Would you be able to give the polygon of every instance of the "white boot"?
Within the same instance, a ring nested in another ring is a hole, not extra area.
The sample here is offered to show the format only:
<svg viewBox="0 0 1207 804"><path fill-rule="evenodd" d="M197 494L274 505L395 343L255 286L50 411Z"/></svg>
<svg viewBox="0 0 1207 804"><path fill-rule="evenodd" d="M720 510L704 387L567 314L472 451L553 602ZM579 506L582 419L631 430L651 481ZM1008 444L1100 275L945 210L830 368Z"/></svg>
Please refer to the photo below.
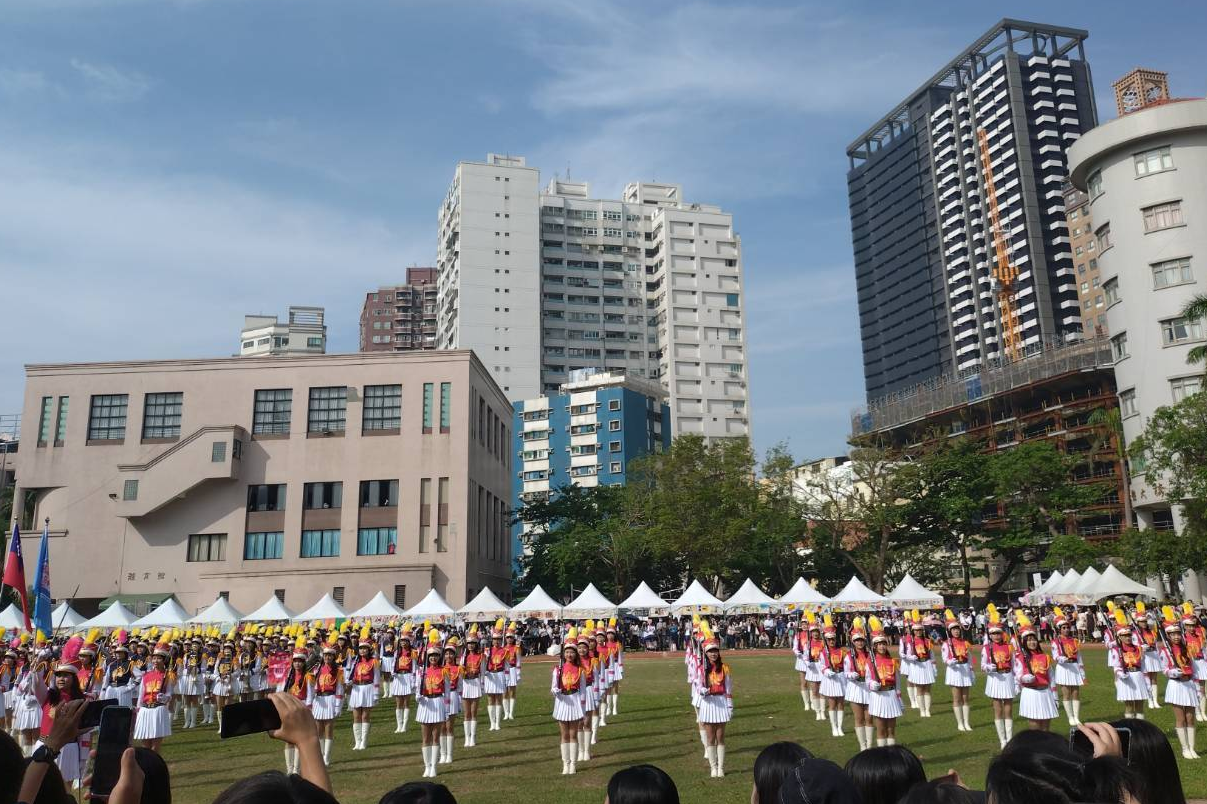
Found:
<svg viewBox="0 0 1207 804"><path fill-rule="evenodd" d="M962 707L958 705L953 705L953 712L957 725L957 730L963 732L965 728L963 721L963 716Z"/></svg>
<svg viewBox="0 0 1207 804"><path fill-rule="evenodd" d="M883 743L887 746L891 746L896 745L896 741L895 737L886 737Z"/></svg>
<svg viewBox="0 0 1207 804"><path fill-rule="evenodd" d="M402 731L405 733L408 727L410 715L410 711L409 706L403 708L402 725Z"/></svg>
<svg viewBox="0 0 1207 804"><path fill-rule="evenodd" d="M1192 758L1189 746L1189 742L1186 733L1186 727L1176 727L1175 729L1181 748L1181 754L1184 759L1190 759Z"/></svg>
<svg viewBox="0 0 1207 804"><path fill-rule="evenodd" d="M864 750L868 747L866 744L865 727L856 725L854 729L860 751Z"/></svg>
<svg viewBox="0 0 1207 804"><path fill-rule="evenodd" d="M619 692L613 692L610 696L610 703L611 709L610 714L614 716L617 715Z"/></svg>
<svg viewBox="0 0 1207 804"><path fill-rule="evenodd" d="M1079 726L1083 723L1080 718L1081 703L1081 699L1073 699L1071 703L1074 721L1073 725Z"/></svg>
<svg viewBox="0 0 1207 804"><path fill-rule="evenodd" d="M597 744L597 735L600 719L598 714L593 713L591 717L590 742L591 746Z"/></svg>
<svg viewBox="0 0 1207 804"><path fill-rule="evenodd" d="M330 765L330 754L333 741L332 739L321 739L320 742L321 753L325 765Z"/></svg>
<svg viewBox="0 0 1207 804"><path fill-rule="evenodd" d="M367 750L368 739L371 723L369 722L364 722L360 725L362 726L361 739L361 750Z"/></svg>
<svg viewBox="0 0 1207 804"><path fill-rule="evenodd" d="M573 748L573 744L563 742L559 743L560 754L562 761L562 775L568 775L570 766L569 761L569 750Z"/></svg>
<svg viewBox="0 0 1207 804"><path fill-rule="evenodd" d="M932 696L930 692L923 692L921 695L921 703L922 717L927 718L931 718L931 712Z"/></svg>
<svg viewBox="0 0 1207 804"><path fill-rule="evenodd" d="M914 709L918 709L918 696L916 688L913 684L907 684L907 690L909 702L909 708Z"/></svg>
<svg viewBox="0 0 1207 804"><path fill-rule="evenodd" d="M1067 699L1062 702L1062 708L1063 708L1068 722L1070 726L1076 725L1074 721L1075 721L1072 711L1072 701Z"/></svg>
<svg viewBox="0 0 1207 804"><path fill-rule="evenodd" d="M472 728L475 721L465 720L463 728L464 730L464 736L463 747L472 747Z"/></svg>
<svg viewBox="0 0 1207 804"><path fill-rule="evenodd" d="M1001 719L995 718L994 724L999 740L1000 747L1004 748L1007 741L1005 729L1005 721Z"/></svg>
<svg viewBox="0 0 1207 804"><path fill-rule="evenodd" d="M1149 687L1149 698L1148 703L1150 708L1155 709L1161 708L1158 698L1158 691L1156 683L1151 683Z"/></svg>
<svg viewBox="0 0 1207 804"><path fill-rule="evenodd" d="M812 708L811 695L808 688L803 688L801 691L801 696L804 707L807 711Z"/></svg>
<svg viewBox="0 0 1207 804"><path fill-rule="evenodd" d="M819 695L814 697L813 703L815 715L815 720L820 721L826 720L825 708L826 704L825 699Z"/></svg>
<svg viewBox="0 0 1207 804"><path fill-rule="evenodd" d="M837 732L836 717L836 712L833 710L828 710L828 714L830 723L831 731L831 736L834 737L838 736Z"/></svg>
<svg viewBox="0 0 1207 804"><path fill-rule="evenodd" d="M1005 742L1007 743L1013 738L1013 727L1014 723L1012 718L1010 719L1005 719L1003 722L1005 734Z"/></svg>
<svg viewBox="0 0 1207 804"><path fill-rule="evenodd" d="M699 729L699 734L702 745L705 747L705 758L707 759L708 754L707 751L708 744L707 733L702 726Z"/></svg>
<svg viewBox="0 0 1207 804"><path fill-rule="evenodd" d="M423 759L424 769L422 777L427 778L434 776L434 770L435 760L433 753L434 746L422 745L421 752Z"/></svg>
<svg viewBox="0 0 1207 804"><path fill-rule="evenodd" d="M609 696L606 695L601 698L597 711L599 722L599 727L606 727L607 725L606 717L608 713L608 704Z"/></svg>
<svg viewBox="0 0 1207 804"><path fill-rule="evenodd" d="M1187 739L1187 745L1192 759L1196 759L1200 758L1196 751L1195 745L1196 739L1196 728L1193 724L1185 727Z"/></svg>
<svg viewBox="0 0 1207 804"><path fill-rule="evenodd" d="M395 708L396 726L395 733L397 734L404 733L403 716L404 710L399 708Z"/></svg>
<svg viewBox="0 0 1207 804"><path fill-rule="evenodd" d="M578 758L582 761L589 761L591 758L590 754L591 738L591 734L588 732L580 732L580 738L582 742L582 755Z"/></svg>
<svg viewBox="0 0 1207 804"><path fill-rule="evenodd" d="M709 764L710 770L710 777L714 778L717 777L717 750L716 746L708 745L705 749L705 756Z"/></svg>
<svg viewBox="0 0 1207 804"><path fill-rule="evenodd" d="M222 713L221 709L216 709L216 717L217 731L221 733L222 725Z"/></svg>
<svg viewBox="0 0 1207 804"><path fill-rule="evenodd" d="M719 744L715 746L716 766L716 778L724 778L725 744Z"/></svg>
<svg viewBox="0 0 1207 804"><path fill-rule="evenodd" d="M965 728L965 731L969 732L973 731L970 718L971 706L966 704L961 707L962 711Z"/></svg>
<svg viewBox="0 0 1207 804"><path fill-rule="evenodd" d="M844 736L843 726L845 711L841 708L835 710L835 724L836 736L840 738Z"/></svg>
<svg viewBox="0 0 1207 804"><path fill-rule="evenodd" d="M884 747L887 743L885 738L876 737L875 743L877 747Z"/></svg>

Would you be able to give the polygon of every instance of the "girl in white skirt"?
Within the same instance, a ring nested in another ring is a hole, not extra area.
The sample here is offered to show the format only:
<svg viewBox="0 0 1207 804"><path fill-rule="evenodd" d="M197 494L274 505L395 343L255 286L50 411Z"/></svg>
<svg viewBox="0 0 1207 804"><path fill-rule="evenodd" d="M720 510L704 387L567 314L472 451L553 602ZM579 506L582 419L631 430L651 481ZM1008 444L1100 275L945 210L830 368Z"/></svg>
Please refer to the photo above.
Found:
<svg viewBox="0 0 1207 804"><path fill-rule="evenodd" d="M369 638L367 624L362 631L358 645L356 658L353 662L348 678L350 689L348 696L348 703L353 712L353 729L354 741L353 750L366 750L371 723L371 712L377 701L378 690L380 685L380 666L377 659L372 655L373 645Z"/></svg>
<svg viewBox="0 0 1207 804"><path fill-rule="evenodd" d="M708 637L704 644L705 660L699 682L700 700L700 721L704 726L708 740L707 752L712 778L720 778L724 776L725 746L724 741L726 724L732 718L733 704L732 678L729 666L722 661L719 642L715 637Z"/></svg>
<svg viewBox="0 0 1207 804"><path fill-rule="evenodd" d="M819 688L820 693L826 701L832 736L842 738L846 682L845 667L847 659L847 651L837 645L837 632L828 613L824 617L823 639L825 643L820 664L822 679Z"/></svg>
<svg viewBox="0 0 1207 804"><path fill-rule="evenodd" d="M1013 735L1013 701L1016 694L1016 681L1013 671L1015 648L1006 640L999 614L993 604L989 604L990 620L987 627L986 641L982 648L982 667L986 675L985 694L992 702L995 728L998 734L1000 746L1004 747Z"/></svg>
<svg viewBox="0 0 1207 804"><path fill-rule="evenodd" d="M601 620L597 627L592 648L598 660L599 669L597 674L596 683L597 698L599 703L597 709L599 721L599 727L607 727L606 717L609 711L609 703L613 681L612 655L608 646L607 639Z"/></svg>
<svg viewBox="0 0 1207 804"><path fill-rule="evenodd" d="M174 674L166 669L171 653L167 643L160 643L152 654L150 669L141 676L137 700L137 708L133 739L144 741L144 747L158 753L164 738L171 735L172 720L170 707L173 693Z"/></svg>
<svg viewBox="0 0 1207 804"><path fill-rule="evenodd" d="M505 642L507 653L508 664L505 676L505 691L501 702L503 709L502 715L504 720L514 720L514 715L518 685L521 679L521 650L517 639L515 623L510 623L507 628Z"/></svg>
<svg viewBox="0 0 1207 804"><path fill-rule="evenodd" d="M201 643L199 639L191 641L185 653L181 658L177 682L176 694L183 698L184 714L184 728L188 729L197 725L196 717L202 696L205 690L205 663L201 651Z"/></svg>
<svg viewBox="0 0 1207 804"><path fill-rule="evenodd" d="M509 652L503 643L504 636L502 619L498 619L491 635L491 644L486 654L486 670L483 683L483 690L488 698L489 731L501 731L502 711L502 701L506 691L506 680Z"/></svg>
<svg viewBox="0 0 1207 804"><path fill-rule="evenodd" d="M425 651L425 665L419 679L416 714L416 721L422 725L422 752L424 763L423 777L430 778L437 776L437 766L440 756L443 728L448 716L446 707L447 675L443 666L439 633L432 628Z"/></svg>
<svg viewBox="0 0 1207 804"><path fill-rule="evenodd" d="M299 637L297 645L292 655L290 668L275 690L291 695L310 708L314 699L314 685L313 678L306 670L308 655L305 650L303 638ZM300 757L297 747L287 743L284 748L287 775L300 773Z"/></svg>
<svg viewBox="0 0 1207 804"><path fill-rule="evenodd" d="M417 671L416 663L417 659L412 644L411 626L408 622L403 629L394 660L394 668L389 691L395 701L396 728L395 733L406 733L410 714L410 705L414 695Z"/></svg>
<svg viewBox="0 0 1207 804"><path fill-rule="evenodd" d="M945 621L948 637L942 647L942 656L945 666L945 683L951 690L953 713L956 719L958 731L971 731L969 694L974 682L974 672L971 660L971 647L968 641L964 638L961 624L950 610L945 610Z"/></svg>
<svg viewBox="0 0 1207 804"><path fill-rule="evenodd" d="M397 641L395 628L391 626L380 635L378 646L378 654L381 665L382 688L381 693L382 698L389 695L396 663L396 653Z"/></svg>
<svg viewBox="0 0 1207 804"><path fill-rule="evenodd" d="M808 647L809 643L809 635L807 618L814 615L810 612L806 612L802 617L793 642L794 668L798 673L800 684L800 694L806 711L812 710L812 693L806 673L809 653Z"/></svg>
<svg viewBox="0 0 1207 804"><path fill-rule="evenodd" d="M217 718L218 731L221 731L222 719L222 709L230 700L238 696L237 675L237 669L233 643L228 642L223 645L211 675L212 692Z"/></svg>
<svg viewBox="0 0 1207 804"><path fill-rule="evenodd" d="M1165 671L1166 663L1160 646L1160 636L1154 616L1146 610L1145 604L1141 601L1137 601L1134 634L1142 650L1143 660L1143 670L1147 678L1149 694L1148 707L1155 709L1160 708L1158 678Z"/></svg>
<svg viewBox="0 0 1207 804"><path fill-rule="evenodd" d="M598 702L595 684L596 678L597 661L592 652L593 639L588 635L585 627L578 635L576 645L585 676L582 689L583 707L583 721L577 735L578 745L578 762L590 761L590 747L594 742L598 724L598 717L596 710Z"/></svg>
<svg viewBox="0 0 1207 804"><path fill-rule="evenodd" d="M606 636L611 666L611 681L609 697L609 709L608 714L615 716L618 711L618 701L620 689L620 682L624 679L623 645L619 640L617 631L615 618L611 618L606 632Z"/></svg>
<svg viewBox="0 0 1207 804"><path fill-rule="evenodd" d="M1108 666L1113 668L1117 700L1124 704L1125 711L1124 715L1125 719L1144 719L1145 704L1149 699L1148 681L1143 672L1143 651L1135 641L1132 629L1122 609L1114 609L1113 614L1115 622L1113 630L1108 628L1105 633L1108 649Z"/></svg>
<svg viewBox="0 0 1207 804"><path fill-rule="evenodd" d="M464 744L466 748L476 746L477 716L479 701L483 694L482 683L483 679L484 657L480 648L480 640L476 624L470 627L466 637L466 650L461 659L461 696L464 709L464 729L465 733Z"/></svg>
<svg viewBox="0 0 1207 804"><path fill-rule="evenodd" d="M868 709L872 698L865 679L872 659L862 618L858 617L853 621L849 636L851 649L846 658L844 670L846 675L845 700L851 704L854 722L854 729L860 751L872 747L875 731L875 727Z"/></svg>
<svg viewBox="0 0 1207 804"><path fill-rule="evenodd" d="M563 766L562 775L575 774L578 751L578 730L583 718L582 698L586 675L579 656L576 641L576 629L571 628L563 643L562 660L552 669L551 692L553 696L553 718L558 722L560 738L559 747Z"/></svg>
<svg viewBox="0 0 1207 804"><path fill-rule="evenodd" d="M1196 721L1207 721L1207 690L1204 685L1207 680L1207 629L1204 629L1194 611L1193 605L1189 602L1184 602L1182 621L1184 639L1193 663L1195 682L1198 688L1198 706L1196 710Z"/></svg>
<svg viewBox="0 0 1207 804"><path fill-rule="evenodd" d="M341 712L345 689L345 678L344 669L338 662L338 650L331 640L323 647L321 664L313 671L312 696L309 702L312 714L317 723L322 755L325 763L330 765L330 754L334 738L334 722Z"/></svg>
<svg viewBox="0 0 1207 804"><path fill-rule="evenodd" d="M7 732L11 731L11 690L16 674L16 663L17 655L14 650L8 648L0 657L0 727Z"/></svg>
<svg viewBox="0 0 1207 804"><path fill-rule="evenodd" d="M1057 633L1051 644L1052 655L1055 661L1053 680L1060 694L1070 727L1081 725L1080 716L1080 691L1085 682L1085 675L1083 662L1080 652L1080 642L1074 633L1074 623L1068 619L1060 608L1056 606L1054 613Z"/></svg>
<svg viewBox="0 0 1207 804"><path fill-rule="evenodd" d="M1186 759L1196 759L1200 757L1195 750L1195 713L1199 700L1199 691L1194 681L1193 661L1187 648L1180 624L1171 606L1165 606L1162 610L1164 617L1163 627L1167 640L1164 653L1166 664L1164 672L1167 677L1164 700L1174 708L1175 728L1182 750L1182 756Z"/></svg>
<svg viewBox="0 0 1207 804"><path fill-rule="evenodd" d="M106 664L102 682L101 698L117 700L119 706L133 707L137 685L133 676L127 646L119 644L113 649L114 657Z"/></svg>
<svg viewBox="0 0 1207 804"><path fill-rule="evenodd" d="M937 676L933 655L934 647L926 632L926 627L938 624L928 619L925 623L918 617L919 613L915 610L911 629L912 633L909 639L902 642L902 654L908 657L908 677L914 688L917 699L917 708L921 718L931 718L932 695L931 690Z"/></svg>
<svg viewBox="0 0 1207 804"><path fill-rule="evenodd" d="M821 628L815 618L810 618L807 630L804 670L804 675L807 685L810 704L815 716L815 720L821 721L826 719L825 708L825 700L820 692L820 684L822 677L820 670L821 657L824 647Z"/></svg>
<svg viewBox="0 0 1207 804"><path fill-rule="evenodd" d="M463 712L463 685L462 668L458 657L459 640L454 636L450 636L445 645L443 654L447 688L446 701L447 717L441 737L441 763L451 763L455 733L456 717Z"/></svg>
<svg viewBox="0 0 1207 804"><path fill-rule="evenodd" d="M1015 674L1021 689L1019 707L1020 715L1029 720L1032 730L1050 731L1050 721L1059 714L1052 685L1052 658L1042 649L1034 626L1020 614L1020 646L1015 665Z"/></svg>
<svg viewBox="0 0 1207 804"><path fill-rule="evenodd" d="M874 719L878 746L895 745L896 721L904 712L899 692L900 664L890 653L888 641L877 618L872 616L868 621L872 631L873 656L867 666L865 679L871 698L868 709Z"/></svg>

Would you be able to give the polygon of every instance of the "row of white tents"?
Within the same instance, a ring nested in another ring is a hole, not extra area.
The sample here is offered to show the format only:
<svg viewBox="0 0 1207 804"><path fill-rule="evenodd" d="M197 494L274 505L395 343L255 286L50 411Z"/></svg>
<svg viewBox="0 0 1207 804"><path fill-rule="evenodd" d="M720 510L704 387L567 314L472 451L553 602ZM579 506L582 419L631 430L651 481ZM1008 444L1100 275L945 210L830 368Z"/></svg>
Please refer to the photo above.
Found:
<svg viewBox="0 0 1207 804"><path fill-rule="evenodd" d="M748 578L731 597L723 601L707 591L699 581L693 581L680 597L669 602L658 596L644 581L621 603L612 603L591 583L570 603L562 606L538 585L518 604L509 607L487 587L463 608L453 609L434 588L416 606L405 610L394 605L380 592L361 608L348 611L327 594L306 610L296 613L285 606L275 595L251 613L241 613L222 597L196 615L191 615L172 597L143 617L137 617L117 600L97 616L87 620L62 602L51 617L56 629L177 627L187 625L226 625L242 622L303 622L345 619L382 619L484 622L503 617L515 619L595 619L617 616L621 611L641 616L658 616L694 614L746 614L801 610L852 611L894 608L941 608L944 600L907 575L888 596L877 594L853 577L839 594L829 599L800 577L790 590L778 598L770 597ZM12 606L0 613L0 626L15 630L22 628L21 613Z"/></svg>
<svg viewBox="0 0 1207 804"><path fill-rule="evenodd" d="M1110 563L1101 573L1091 566L1082 573L1073 568L1064 574L1056 570L1034 590L1023 597L1024 602L1030 604L1048 603L1088 605L1105 598L1120 596L1143 596L1155 598L1159 595L1154 589L1130 579Z"/></svg>

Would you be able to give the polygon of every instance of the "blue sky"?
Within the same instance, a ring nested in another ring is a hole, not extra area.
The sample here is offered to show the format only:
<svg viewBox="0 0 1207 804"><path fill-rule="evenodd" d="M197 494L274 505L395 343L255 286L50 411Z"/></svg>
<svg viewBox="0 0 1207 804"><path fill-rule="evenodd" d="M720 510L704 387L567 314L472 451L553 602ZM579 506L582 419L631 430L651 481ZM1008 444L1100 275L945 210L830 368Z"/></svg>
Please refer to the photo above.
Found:
<svg viewBox="0 0 1207 804"><path fill-rule="evenodd" d="M845 185L845 145L1003 15L1085 28L1101 117L1113 116L1110 82L1138 64L1168 71L1175 95L1207 95L1202 43L1207 2L1163 2L1149 19L1137 20L1134 3L713 2L361 2L346 0L7 0L0 7L0 283L4 344L0 351L0 414L20 410L24 363L221 355L235 351L243 313L284 312L288 303L325 305L333 351L354 351L363 291L401 278L406 266L434 261L436 211L459 159L480 159L489 151L523 154L549 178L556 172L591 181L597 194L616 195L627 180L681 182L688 200L719 204L733 212L744 246L755 440L760 450L784 439L800 459L843 450L851 409L864 400Z"/></svg>

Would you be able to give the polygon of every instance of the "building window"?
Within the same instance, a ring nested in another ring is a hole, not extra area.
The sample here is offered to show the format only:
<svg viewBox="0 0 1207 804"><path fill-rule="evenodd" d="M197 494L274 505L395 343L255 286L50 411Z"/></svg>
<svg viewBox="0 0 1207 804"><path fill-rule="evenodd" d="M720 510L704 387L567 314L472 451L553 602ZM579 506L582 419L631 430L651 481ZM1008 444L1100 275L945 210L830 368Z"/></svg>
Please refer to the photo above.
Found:
<svg viewBox="0 0 1207 804"><path fill-rule="evenodd" d="M1189 258L1180 258L1156 263L1151 265L1154 289L1158 289L1193 282L1194 280Z"/></svg>
<svg viewBox="0 0 1207 804"><path fill-rule="evenodd" d="M269 484L267 485L249 485L248 490L248 510L252 512L279 511L284 511L286 506L286 484Z"/></svg>
<svg viewBox="0 0 1207 804"><path fill-rule="evenodd" d="M622 448L621 442L617 440L618 441L609 441L609 452L620 452Z"/></svg>
<svg viewBox="0 0 1207 804"><path fill-rule="evenodd" d="M1127 333L1123 332L1111 338L1112 349L1114 360L1118 361L1128 357L1128 352Z"/></svg>
<svg viewBox="0 0 1207 804"><path fill-rule="evenodd" d="M115 395L92 395L87 439L91 441L124 440L128 400L128 395L123 394Z"/></svg>
<svg viewBox="0 0 1207 804"><path fill-rule="evenodd" d="M1120 301L1119 292L1118 278L1113 278L1106 281L1103 286L1105 300L1108 307Z"/></svg>
<svg viewBox="0 0 1207 804"><path fill-rule="evenodd" d="M1151 232L1183 225L1183 220L1180 201L1165 203L1142 208L1145 232Z"/></svg>
<svg viewBox="0 0 1207 804"><path fill-rule="evenodd" d="M124 481L123 487L122 500L125 501L137 501L139 481L136 479L128 479Z"/></svg>
<svg viewBox="0 0 1207 804"><path fill-rule="evenodd" d="M320 336L313 336L307 338L307 348L319 348L323 347L323 338Z"/></svg>
<svg viewBox="0 0 1207 804"><path fill-rule="evenodd" d="M337 509L342 507L342 482L315 482L304 484L303 509L308 510Z"/></svg>
<svg viewBox="0 0 1207 804"><path fill-rule="evenodd" d="M1103 188L1101 171L1095 171L1087 178L1087 189L1091 200L1097 199L1103 192Z"/></svg>
<svg viewBox="0 0 1207 804"><path fill-rule="evenodd" d="M334 586L332 589L332 598L337 604L343 605L345 597L345 587L341 586Z"/></svg>
<svg viewBox="0 0 1207 804"><path fill-rule="evenodd" d="M361 528L358 533L358 542L357 555L393 555L396 551L397 529L393 527L382 527L380 528Z"/></svg>
<svg viewBox="0 0 1207 804"><path fill-rule="evenodd" d="M183 394L179 392L151 393L145 395L143 439L162 439L179 438L180 434Z"/></svg>
<svg viewBox="0 0 1207 804"><path fill-rule="evenodd" d="M609 400L608 407L608 411L617 411L621 410L621 400L617 399L612 399L614 400Z"/></svg>
<svg viewBox="0 0 1207 804"><path fill-rule="evenodd" d="M609 421L609 431L616 432L620 431L622 426L622 422L618 419L614 419Z"/></svg>
<svg viewBox="0 0 1207 804"><path fill-rule="evenodd" d="M1139 414L1136 405L1135 392L1133 388L1119 393L1119 399L1121 414L1125 418Z"/></svg>
<svg viewBox="0 0 1207 804"><path fill-rule="evenodd" d="M1199 393L1202 389L1203 380L1202 376L1192 376L1188 377L1177 378L1170 381L1171 391L1171 395L1174 402L1179 402L1189 396Z"/></svg>
<svg viewBox="0 0 1207 804"><path fill-rule="evenodd" d="M364 387L363 416L363 431L396 430L400 429L401 398L401 385L372 385Z"/></svg>
<svg viewBox="0 0 1207 804"><path fill-rule="evenodd" d="M335 387L313 387L309 389L308 432L315 433L341 432L345 431L347 386L337 386Z"/></svg>
<svg viewBox="0 0 1207 804"><path fill-rule="evenodd" d="M283 558L284 532L252 532L245 535L245 543L243 556L244 560L259 560L279 559Z"/></svg>
<svg viewBox="0 0 1207 804"><path fill-rule="evenodd" d="M292 389L255 390L253 418L253 435L274 434L288 434L290 430L292 395Z"/></svg>
<svg viewBox="0 0 1207 804"><path fill-rule="evenodd" d="M1096 230L1095 236L1099 251L1104 251L1112 246L1111 242L1110 225L1108 222Z"/></svg>
<svg viewBox="0 0 1207 804"><path fill-rule="evenodd" d="M406 585L394 585L394 604L401 608L405 608L406 600Z"/></svg>
<svg viewBox="0 0 1207 804"><path fill-rule="evenodd" d="M431 478L420 478L420 499L419 546L419 553L428 552L428 545L430 540L431 514L430 510L431 502Z"/></svg>
<svg viewBox="0 0 1207 804"><path fill-rule="evenodd" d="M448 433L450 430L451 418L451 383L445 382L440 383L440 433Z"/></svg>
<svg viewBox="0 0 1207 804"><path fill-rule="evenodd" d="M187 557L187 562L216 562L225 560L225 554L226 534L198 534L188 536Z"/></svg>
<svg viewBox="0 0 1207 804"><path fill-rule="evenodd" d="M329 530L303 530L301 536L301 546L300 557L304 558L325 557L337 557L340 553L340 532L337 528Z"/></svg>
<svg viewBox="0 0 1207 804"><path fill-rule="evenodd" d="M220 441L218 442L213 442L211 450L211 462L216 463L221 463L225 461L226 453L226 443Z"/></svg>
<svg viewBox="0 0 1207 804"><path fill-rule="evenodd" d="M614 461L610 463L610 471L614 474L618 474L622 472L622 463Z"/></svg>
<svg viewBox="0 0 1207 804"><path fill-rule="evenodd" d="M437 517L436 552L446 552L448 548L449 514L449 478L441 476L438 480L437 503Z"/></svg>
<svg viewBox="0 0 1207 804"><path fill-rule="evenodd" d="M65 440L67 428L67 423L69 400L69 396L60 396L58 400L58 406L55 430L55 440L56 444L62 444Z"/></svg>
<svg viewBox="0 0 1207 804"><path fill-rule="evenodd" d="M394 507L398 505L398 480L374 480L360 482L360 507L364 508L387 507Z"/></svg>
<svg viewBox="0 0 1207 804"><path fill-rule="evenodd" d="M434 383L424 383L423 388L422 411L422 432L426 434L432 432Z"/></svg>
<svg viewBox="0 0 1207 804"><path fill-rule="evenodd" d="M1145 151L1134 155L1135 172L1138 177L1173 169L1173 165L1170 146Z"/></svg>
<svg viewBox="0 0 1207 804"><path fill-rule="evenodd" d="M1182 317L1168 319L1161 322L1163 344L1169 345L1193 341L1203 340L1202 327L1202 322L1196 319L1189 319Z"/></svg>
<svg viewBox="0 0 1207 804"><path fill-rule="evenodd" d="M45 446L49 439L54 396L45 396L41 398L41 406L39 424L38 446Z"/></svg>

